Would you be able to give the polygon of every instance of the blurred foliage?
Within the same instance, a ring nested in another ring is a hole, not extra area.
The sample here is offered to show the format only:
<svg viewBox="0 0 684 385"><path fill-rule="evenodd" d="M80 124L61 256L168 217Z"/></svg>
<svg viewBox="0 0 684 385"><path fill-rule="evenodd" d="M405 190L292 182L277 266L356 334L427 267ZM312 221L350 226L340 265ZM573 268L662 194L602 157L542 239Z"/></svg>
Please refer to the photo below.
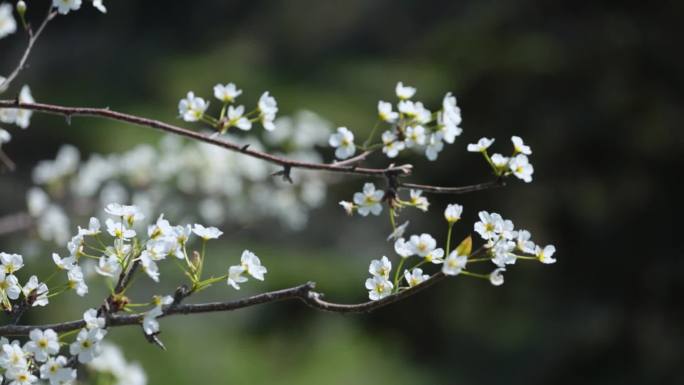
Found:
<svg viewBox="0 0 684 385"><path fill-rule="evenodd" d="M421 159L405 158L416 165L415 181L446 185L463 185L487 179L487 168L480 158L465 152L465 145L482 136L495 136L499 146L515 133L532 145L536 181L467 196L433 198L434 217L406 213L414 231L446 232L439 213L448 202L460 202L467 208L458 236L465 237L478 209L496 210L532 232L537 241L557 244L559 263L549 269L517 265L501 289L465 278L453 279L415 298L366 316L323 315L294 302L207 317L172 318L162 322L168 353L145 344L138 329L117 330L112 337L123 344L127 355L144 363L152 383L354 383L649 384L681 382L683 250L677 239L677 203L683 192L675 177L684 169L681 97L681 2L430 1L348 0L233 1L163 2L110 0L104 17L89 9L56 21L38 47L22 80L32 85L37 100L64 104L104 106L174 122L177 101L188 89L207 96L216 82L234 81L246 91L241 100L255 100L264 89L273 92L285 114L305 107L358 132L372 128L377 99L390 99L397 80L419 87L419 99L435 104L447 90L455 91L464 115L464 134L433 164ZM265 223L227 235L225 256L236 260L242 247L252 246L270 268L266 287L274 288L314 279L330 298L354 301L363 298L362 282L369 260L392 251L382 240L390 230L386 218L346 218L335 203L358 189L363 180L351 179L333 192L326 207L314 213L307 231L292 235ZM20 165L17 173L0 175L0 212L12 212L23 205L23 193L36 160L51 157L62 142L74 143L83 151L115 152L159 137L148 130L92 119L74 119L70 127L55 117L36 116L29 131L15 132L7 152ZM23 46L19 38L0 41L0 71L7 72ZM19 239L0 239L3 250L20 245ZM223 298L228 291L223 287L210 293ZM31 1L31 7L41 8L46 1ZM217 259L217 270L229 264ZM33 314L34 322L49 315Z"/></svg>

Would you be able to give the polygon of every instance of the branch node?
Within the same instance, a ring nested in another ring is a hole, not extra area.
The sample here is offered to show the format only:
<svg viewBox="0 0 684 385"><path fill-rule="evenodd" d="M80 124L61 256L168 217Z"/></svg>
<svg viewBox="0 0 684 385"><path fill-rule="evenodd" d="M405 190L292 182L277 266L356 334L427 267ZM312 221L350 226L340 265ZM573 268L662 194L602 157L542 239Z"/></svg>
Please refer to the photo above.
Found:
<svg viewBox="0 0 684 385"><path fill-rule="evenodd" d="M143 333L148 342L157 346L166 352L166 348L162 341L158 338L159 333L150 334L146 334L143 329Z"/></svg>
<svg viewBox="0 0 684 385"><path fill-rule="evenodd" d="M282 170L273 173L272 176L281 176L283 180L291 184L293 184L294 183L292 178L291 177L291 166L289 165L284 165Z"/></svg>

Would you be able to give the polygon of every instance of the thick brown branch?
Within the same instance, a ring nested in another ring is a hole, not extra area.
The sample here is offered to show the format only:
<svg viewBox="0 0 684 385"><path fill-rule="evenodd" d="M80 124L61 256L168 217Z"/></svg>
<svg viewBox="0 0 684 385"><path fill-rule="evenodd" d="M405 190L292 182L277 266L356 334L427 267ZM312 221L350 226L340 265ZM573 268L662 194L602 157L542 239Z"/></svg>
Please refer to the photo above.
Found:
<svg viewBox="0 0 684 385"><path fill-rule="evenodd" d="M167 307L162 317L180 314L190 314L231 311L262 304L290 300L300 300L310 307L320 310L339 313L366 313L407 298L425 289L442 280L445 277L440 271L421 284L394 294L377 301L372 301L355 304L342 304L324 301L322 294L314 291L315 284L311 282L290 288L260 294L232 301L195 304L174 304ZM26 336L34 329L52 329L57 332L65 332L79 329L85 327L85 322L80 320L59 323L38 325L8 325L0 326L0 336ZM144 316L144 312L134 314L107 314L107 326L111 327L140 324Z"/></svg>
<svg viewBox="0 0 684 385"><path fill-rule="evenodd" d="M346 165L303 162L303 161L292 160L251 149L247 146L243 146L215 137L159 121L100 108L68 107L38 103L22 103L18 101L2 100L0 104L0 108L17 108L64 116L68 118L75 116L83 116L100 117L146 127L154 128L159 130L211 144L285 167L344 173L350 174L382 177L388 174L407 175L411 172L411 165L402 165L379 169L358 167Z"/></svg>

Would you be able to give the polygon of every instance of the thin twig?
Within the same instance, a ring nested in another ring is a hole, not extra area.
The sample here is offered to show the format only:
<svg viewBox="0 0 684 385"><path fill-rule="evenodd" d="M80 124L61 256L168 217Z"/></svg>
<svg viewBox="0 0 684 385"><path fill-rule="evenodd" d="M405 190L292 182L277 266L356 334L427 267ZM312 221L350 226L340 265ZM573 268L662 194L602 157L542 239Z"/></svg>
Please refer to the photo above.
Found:
<svg viewBox="0 0 684 385"><path fill-rule="evenodd" d="M51 114L61 115L69 119L73 116L91 116L126 122L132 124L156 129L211 144L269 162L284 167L325 171L359 175L383 177L388 174L405 175L411 174L412 165L403 165L384 168L364 168L346 165L306 162L288 159L252 149L215 137L159 121L114 111L108 109L100 108L69 107L39 103L24 103L14 100L1 100L0 108L13 108L26 109Z"/></svg>
<svg viewBox="0 0 684 385"><path fill-rule="evenodd" d="M0 84L0 90L7 89L24 68L31 53L35 43L47 25L55 16L57 12L53 11L51 5L45 18L37 30L34 32L29 28L29 38L28 43L20 60L13 72Z"/></svg>
<svg viewBox="0 0 684 385"><path fill-rule="evenodd" d="M496 180L468 186L450 187L445 187L408 183L399 183L399 189L415 189L430 193L449 194L461 194L489 189L499 187L503 187L506 185L505 180L498 178Z"/></svg>
<svg viewBox="0 0 684 385"><path fill-rule="evenodd" d="M285 289L260 294L232 301L191 304L173 304L165 308L162 317L180 314L186 315L191 314L232 311L261 304L290 300L300 300L310 307L320 310L339 313L366 313L407 298L429 287L445 278L444 274L439 272L419 285L404 290L377 301L371 301L355 304L343 304L324 301L322 294L314 291L315 284L311 282ZM86 323L82 320L75 320L66 322L37 325L8 325L0 326L0 336L23 336L28 335L32 329L52 329L57 332L65 332L83 328ZM134 314L104 314L107 318L107 327L113 327L140 324L145 314L144 312Z"/></svg>

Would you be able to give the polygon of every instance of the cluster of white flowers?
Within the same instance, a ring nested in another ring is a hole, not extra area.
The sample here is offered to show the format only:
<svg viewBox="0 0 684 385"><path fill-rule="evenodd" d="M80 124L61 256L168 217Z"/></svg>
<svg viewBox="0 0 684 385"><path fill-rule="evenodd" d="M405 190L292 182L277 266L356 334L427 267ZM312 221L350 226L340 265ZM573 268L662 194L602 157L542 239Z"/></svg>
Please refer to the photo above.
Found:
<svg viewBox="0 0 684 385"><path fill-rule="evenodd" d="M49 291L48 286L44 283L40 282L37 276L33 275L27 280L25 284L21 285L16 273L24 267L23 257L18 254L13 254L0 252L0 298L2 310L9 311L13 309L13 305L19 301L23 301L32 306L46 306L49 302L48 297Z"/></svg>
<svg viewBox="0 0 684 385"><path fill-rule="evenodd" d="M527 183L531 182L534 169L532 165L529 161L528 155L532 154L531 148L525 144L521 138L517 136L512 136L511 139L514 149L512 155L507 157L495 152L490 158L488 152L488 148L494 143L495 139L491 139L484 137L480 139L477 143L468 144L467 149L470 152L477 152L482 153L485 158L492 168L495 174L499 176L507 176L512 174Z"/></svg>
<svg viewBox="0 0 684 385"><path fill-rule="evenodd" d="M57 12L63 15L65 15L72 11L79 10L82 4L82 0L52 0L54 9L56 7ZM92 5L102 13L106 13L107 12L106 8L103 3L103 0L92 0Z"/></svg>
<svg viewBox="0 0 684 385"><path fill-rule="evenodd" d="M362 216L368 216L368 214L379 215L382 211L382 203L385 198L385 191L376 189L374 183L365 183L361 192L358 192L353 195L353 201L340 201L339 204L345 211L348 215L352 215L355 211ZM409 196L408 200L403 200L398 196L393 198L392 202L392 206L398 209L405 207L414 207L426 213L430 203L426 197L422 195L422 190L409 190Z"/></svg>
<svg viewBox="0 0 684 385"><path fill-rule="evenodd" d="M222 103L222 108L218 119L206 114L210 103L202 97L198 97L191 91L187 93L186 98L180 100L178 107L180 116L184 121L191 122L202 121L209 124L223 134L232 127L236 127L241 130L248 131L252 128L252 123L260 122L266 131L272 131L276 128L275 120L278 109L277 102L267 91L262 94L258 101L256 109L246 114L244 105L234 105L236 98L244 92L233 83L214 85L214 97Z"/></svg>
<svg viewBox="0 0 684 385"><path fill-rule="evenodd" d="M369 271L371 274L371 278L368 278L365 283L365 287L369 290L369 298L372 300L378 300L389 296L394 291L394 284L389 280L392 265L387 257L383 256L381 260L373 260L369 267Z"/></svg>
<svg viewBox="0 0 684 385"><path fill-rule="evenodd" d="M444 143L452 144L461 133L461 112L456 102L456 98L449 92L444 96L441 109L434 113L427 109L422 102L411 100L417 91L414 87L405 86L400 81L396 86L395 92L399 100L396 107L398 111L394 111L391 103L383 101L378 101L378 115L381 122L389 124L390 128L382 133L381 140L382 151L390 158L394 158L405 149L413 149L419 152L424 152L427 158L432 161L436 160L439 154L444 149ZM329 138L329 144L336 149L335 156L339 159L345 159L354 155L357 147L354 143L354 135L347 127L341 127ZM373 139L374 128L369 141Z"/></svg>
<svg viewBox="0 0 684 385"><path fill-rule="evenodd" d="M504 272L507 265L515 264L517 258L536 259L545 264L551 264L557 261L552 257L556 250L554 245L548 245L544 247L537 246L532 240L530 232L522 229L516 230L512 221L504 218L499 213L490 213L486 211L481 211L478 213L480 220L474 224L474 231L478 233L486 242L485 246L489 251L492 262L499 268L492 275L492 282L503 283L503 277L500 273ZM535 257L522 256L515 253L529 254Z"/></svg>
<svg viewBox="0 0 684 385"><path fill-rule="evenodd" d="M41 239L62 244L69 239L70 215L96 214L106 203L114 201L131 201L151 219L154 212L166 212L176 216L188 216L187 212L179 212L178 207L194 206L193 217L215 225L231 222L241 225L262 218L275 218L285 227L295 230L303 228L311 211L324 203L327 192L327 182L318 172L297 173L291 185L270 176L278 169L266 163L210 145L187 141L167 135L158 146L140 145L124 153L104 156L95 154L81 163L78 150L69 144L62 147L54 160L41 161L33 171L33 181L37 186L27 192L28 211L32 217ZM287 155L295 159L317 162L323 161L313 147L325 143L330 125L313 113L302 111L291 117L283 117L276 120L277 130L267 133L263 139L270 145L288 148ZM234 139L238 143L251 144L253 148L260 148L257 139L244 140Z"/></svg>
<svg viewBox="0 0 684 385"><path fill-rule="evenodd" d="M10 385L27 385L36 383L39 378L53 385L59 385L72 384L76 379L77 373L64 355L60 355L61 346L58 334L53 329L32 329L29 334L29 340L23 345L17 340L11 342L4 338L0 338L0 345L3 349L0 353L0 367L5 371L0 377L0 384L4 376L8 380ZM69 354L77 358L80 363L88 363L94 360L101 352L100 343L107 333L104 318L98 317L96 309L89 309L84 314L85 327L80 330L75 339L69 346Z"/></svg>

